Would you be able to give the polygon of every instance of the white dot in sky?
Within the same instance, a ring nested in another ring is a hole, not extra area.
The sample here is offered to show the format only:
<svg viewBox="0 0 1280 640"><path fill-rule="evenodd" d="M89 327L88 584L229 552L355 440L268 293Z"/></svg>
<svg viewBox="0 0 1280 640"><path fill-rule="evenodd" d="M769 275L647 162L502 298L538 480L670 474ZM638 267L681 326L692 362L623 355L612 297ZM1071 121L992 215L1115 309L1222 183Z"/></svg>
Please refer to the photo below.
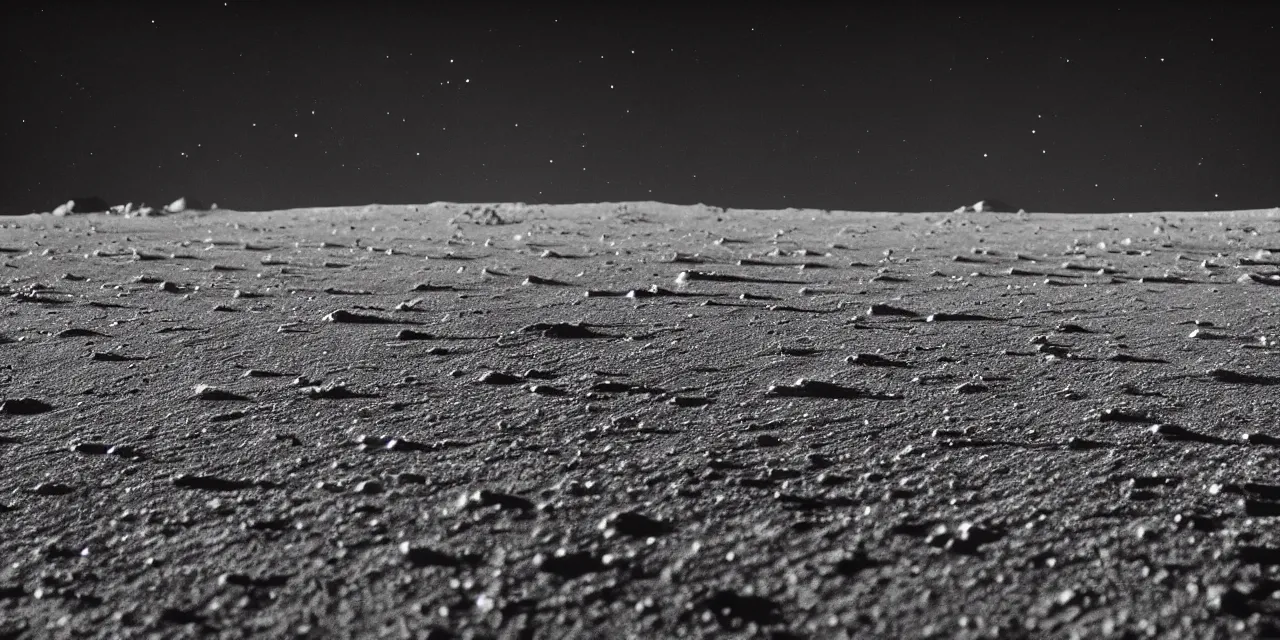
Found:
<svg viewBox="0 0 1280 640"><path fill-rule="evenodd" d="M1034 134L1037 132L1035 131L1037 130L1033 129L1030 131Z"/></svg>
<svg viewBox="0 0 1280 640"><path fill-rule="evenodd" d="M986 157L988 157L988 155L989 154L985 153L983 155L984 159Z"/></svg>
<svg viewBox="0 0 1280 640"><path fill-rule="evenodd" d="M468 79L466 79L465 82L468 83L471 81Z"/></svg>
<svg viewBox="0 0 1280 640"><path fill-rule="evenodd" d="M554 160L549 160L549 163L554 163Z"/></svg>
<svg viewBox="0 0 1280 640"><path fill-rule="evenodd" d="M298 137L298 135L296 132L293 137L296 138Z"/></svg>

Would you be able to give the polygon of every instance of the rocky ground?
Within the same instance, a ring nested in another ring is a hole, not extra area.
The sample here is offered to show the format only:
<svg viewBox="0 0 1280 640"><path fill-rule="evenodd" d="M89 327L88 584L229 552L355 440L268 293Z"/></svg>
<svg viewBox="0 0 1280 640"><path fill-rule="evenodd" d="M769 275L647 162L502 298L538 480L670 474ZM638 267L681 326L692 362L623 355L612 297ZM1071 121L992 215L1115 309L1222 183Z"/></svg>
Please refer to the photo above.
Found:
<svg viewBox="0 0 1280 640"><path fill-rule="evenodd" d="M191 212L160 218L22 216L0 227L0 638L90 637L769 638L1280 637L1280 362L1280 210L1116 215L751 211L641 203L551 206L435 204L267 212Z"/></svg>

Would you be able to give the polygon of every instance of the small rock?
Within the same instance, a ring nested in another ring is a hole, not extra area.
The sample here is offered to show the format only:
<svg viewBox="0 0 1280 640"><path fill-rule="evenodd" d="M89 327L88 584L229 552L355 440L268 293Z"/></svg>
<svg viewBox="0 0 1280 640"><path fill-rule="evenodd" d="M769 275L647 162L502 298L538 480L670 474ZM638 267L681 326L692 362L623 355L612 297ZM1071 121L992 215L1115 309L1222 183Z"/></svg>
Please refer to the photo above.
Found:
<svg viewBox="0 0 1280 640"><path fill-rule="evenodd" d="M212 401L249 401L249 397L231 392L206 384L201 384L194 387L196 399Z"/></svg>
<svg viewBox="0 0 1280 640"><path fill-rule="evenodd" d="M383 492L384 488L382 484L375 480L368 480L366 481L362 481L356 484L353 489L356 493L368 495L375 495Z"/></svg>
<svg viewBox="0 0 1280 640"><path fill-rule="evenodd" d="M422 340L433 340L437 338L432 334L424 332L420 332L408 329L403 329L398 332L396 336L397 340L405 341Z"/></svg>
<svg viewBox="0 0 1280 640"><path fill-rule="evenodd" d="M394 323L395 321L373 315L358 313L342 309L338 309L325 316L323 320L327 322L334 323L367 324L387 324Z"/></svg>
<svg viewBox="0 0 1280 640"><path fill-rule="evenodd" d="M501 371L488 371L481 375L477 380L478 383L490 385L509 385L519 383L523 381L521 378Z"/></svg>
<svg viewBox="0 0 1280 640"><path fill-rule="evenodd" d="M669 401L670 404L680 407L700 407L709 405L714 403L714 400L704 397L682 396L674 396Z"/></svg>

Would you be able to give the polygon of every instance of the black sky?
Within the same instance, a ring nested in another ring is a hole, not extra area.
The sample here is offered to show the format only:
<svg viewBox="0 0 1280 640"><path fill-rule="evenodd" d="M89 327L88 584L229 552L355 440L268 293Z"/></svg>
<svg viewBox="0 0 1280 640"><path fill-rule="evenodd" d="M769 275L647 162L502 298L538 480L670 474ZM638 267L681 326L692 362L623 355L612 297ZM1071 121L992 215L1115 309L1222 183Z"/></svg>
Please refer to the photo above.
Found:
<svg viewBox="0 0 1280 640"><path fill-rule="evenodd" d="M171 5L45 4L3 9L0 135L0 213L44 212L75 195L159 205L182 195L236 209L437 201L577 202L643 200L764 208L805 207L862 210L948 210L986 197L1034 210L1083 212L1260 208L1280 205L1280 5L1219 3L1011 7L946 3L720 5L697 10L644 2L613 6L456 3L387 4L171 3Z"/></svg>

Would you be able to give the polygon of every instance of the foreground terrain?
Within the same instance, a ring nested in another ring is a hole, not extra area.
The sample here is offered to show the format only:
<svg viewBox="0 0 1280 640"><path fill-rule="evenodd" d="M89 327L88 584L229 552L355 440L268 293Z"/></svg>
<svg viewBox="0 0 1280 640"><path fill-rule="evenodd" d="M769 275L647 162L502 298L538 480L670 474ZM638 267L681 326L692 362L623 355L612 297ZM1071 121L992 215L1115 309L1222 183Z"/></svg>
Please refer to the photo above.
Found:
<svg viewBox="0 0 1280 640"><path fill-rule="evenodd" d="M25 216L0 225L0 637L353 637L504 638L811 637L1275 637L1280 634L1280 317L1280 211L1103 215L750 211L640 203L555 206L438 204L256 212L217 211L150 218Z"/></svg>

